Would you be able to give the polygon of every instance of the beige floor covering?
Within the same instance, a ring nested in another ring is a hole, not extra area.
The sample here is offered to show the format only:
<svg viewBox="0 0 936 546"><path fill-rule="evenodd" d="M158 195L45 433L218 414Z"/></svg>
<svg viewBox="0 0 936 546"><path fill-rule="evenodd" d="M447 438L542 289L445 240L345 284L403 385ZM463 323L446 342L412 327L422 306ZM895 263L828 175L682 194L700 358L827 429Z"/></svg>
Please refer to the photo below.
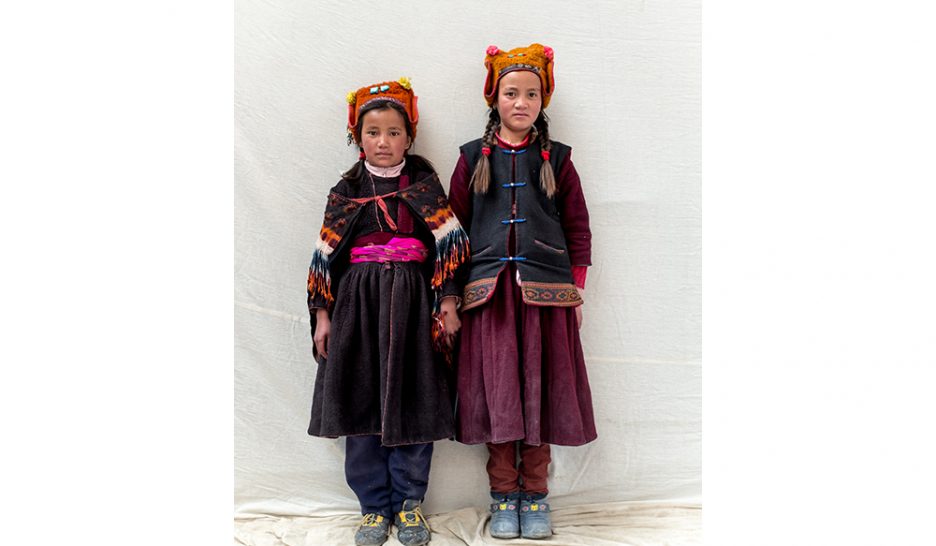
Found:
<svg viewBox="0 0 936 546"><path fill-rule="evenodd" d="M487 531L487 513L484 507L467 508L446 513L427 516L434 533L430 546L530 545L553 546L576 545L600 546L613 545L650 546L702 545L702 508L697 504L649 503L621 502L556 508L553 513L554 536L547 541L527 540L499 540L491 538ZM353 545L353 532L361 516L357 515L328 517L268 517L235 520L235 544L242 546L326 546ZM394 533L385 544L390 546L399 545Z"/></svg>

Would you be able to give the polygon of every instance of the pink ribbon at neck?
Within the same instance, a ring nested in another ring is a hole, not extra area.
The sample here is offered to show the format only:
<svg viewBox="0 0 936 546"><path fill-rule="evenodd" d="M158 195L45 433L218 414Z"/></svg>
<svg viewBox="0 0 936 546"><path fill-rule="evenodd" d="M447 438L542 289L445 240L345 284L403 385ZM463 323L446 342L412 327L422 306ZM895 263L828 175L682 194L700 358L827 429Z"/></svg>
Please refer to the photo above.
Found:
<svg viewBox="0 0 936 546"><path fill-rule="evenodd" d="M372 202L376 202L377 206L381 210L389 228L394 232L398 231L398 226L389 213L385 199L394 197L401 191L399 190L385 194L375 195L370 197L358 198L353 198L350 200L363 205ZM401 175L399 187L402 189L408 186L408 175ZM401 205L401 209L404 207Z"/></svg>

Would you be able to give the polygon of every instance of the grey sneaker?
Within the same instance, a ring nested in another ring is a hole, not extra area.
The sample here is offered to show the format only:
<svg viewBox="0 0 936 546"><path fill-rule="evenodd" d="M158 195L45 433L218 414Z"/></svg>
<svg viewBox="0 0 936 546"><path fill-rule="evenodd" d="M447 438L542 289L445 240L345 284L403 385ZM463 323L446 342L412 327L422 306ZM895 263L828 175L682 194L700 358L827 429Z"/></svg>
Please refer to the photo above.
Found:
<svg viewBox="0 0 936 546"><path fill-rule="evenodd" d="M519 493L499 494L493 493L491 495L495 502L490 505L491 515L490 532L492 537L502 539L516 538L520 536L519 505Z"/></svg>
<svg viewBox="0 0 936 546"><path fill-rule="evenodd" d="M355 542L356 546L378 546L382 544L387 540L390 530L390 519L381 515L371 513L367 513L364 517L355 534Z"/></svg>
<svg viewBox="0 0 936 546"><path fill-rule="evenodd" d="M426 520L421 511L420 501L410 499L406 499L403 503L402 509L397 515L395 519L395 523L397 527L397 538L399 542L406 546L417 546L427 544L431 539L431 530Z"/></svg>
<svg viewBox="0 0 936 546"><path fill-rule="evenodd" d="M550 510L549 505L545 502L545 498L534 500L529 497L525 497L521 500L520 507L520 514L519 518L522 538L531 539L543 539L552 536Z"/></svg>

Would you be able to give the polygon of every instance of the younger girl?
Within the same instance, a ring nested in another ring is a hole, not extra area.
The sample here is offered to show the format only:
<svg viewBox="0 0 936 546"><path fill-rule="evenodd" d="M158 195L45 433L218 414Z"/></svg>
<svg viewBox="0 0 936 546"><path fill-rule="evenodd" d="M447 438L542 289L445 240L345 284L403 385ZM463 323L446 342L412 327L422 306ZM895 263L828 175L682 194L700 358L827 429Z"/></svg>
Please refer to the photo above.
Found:
<svg viewBox="0 0 936 546"><path fill-rule="evenodd" d="M489 451L488 471L492 498L491 535L497 538L545 538L551 535L547 480L551 444L577 446L596 439L590 392L579 334L582 319L580 289L584 288L586 268L591 262L589 221L579 177L572 163L570 147L550 139L545 111L554 89L552 48L536 44L506 52L490 45L484 62L487 72L483 93L491 112L483 137L463 145L450 185L451 208L469 232L472 252L462 308L463 325L458 360L457 439L468 444L486 443Z"/></svg>
<svg viewBox="0 0 936 546"><path fill-rule="evenodd" d="M440 299L442 335L452 335L460 326L455 310L457 289L451 278L469 250L466 235L453 215L432 165L420 156L409 154L418 121L417 99L405 77L396 82L384 82L349 93L348 138L360 147L360 159L329 192L323 226L311 261L307 287L317 368L309 434L324 437L346 436L345 479L358 498L364 518L355 535L356 545L378 545L387 540L393 514L400 543L416 546L430 541L430 531L419 508L427 489L433 441L453 436L452 404L444 369L433 352L433 301Z"/></svg>

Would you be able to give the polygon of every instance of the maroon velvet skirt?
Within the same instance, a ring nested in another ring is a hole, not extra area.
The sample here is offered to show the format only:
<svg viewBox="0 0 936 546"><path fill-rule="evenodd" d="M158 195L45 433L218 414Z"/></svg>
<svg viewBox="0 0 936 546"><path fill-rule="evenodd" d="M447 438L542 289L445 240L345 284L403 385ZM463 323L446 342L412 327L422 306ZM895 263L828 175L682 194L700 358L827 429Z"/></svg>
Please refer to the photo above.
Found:
<svg viewBox="0 0 936 546"><path fill-rule="evenodd" d="M524 303L515 277L516 269L510 266L501 271L492 299L482 306L463 312L457 363L457 380L456 439L467 444L521 440L530 445L550 444L576 446L593 441L597 436L587 375L574 307L531 306Z"/></svg>

